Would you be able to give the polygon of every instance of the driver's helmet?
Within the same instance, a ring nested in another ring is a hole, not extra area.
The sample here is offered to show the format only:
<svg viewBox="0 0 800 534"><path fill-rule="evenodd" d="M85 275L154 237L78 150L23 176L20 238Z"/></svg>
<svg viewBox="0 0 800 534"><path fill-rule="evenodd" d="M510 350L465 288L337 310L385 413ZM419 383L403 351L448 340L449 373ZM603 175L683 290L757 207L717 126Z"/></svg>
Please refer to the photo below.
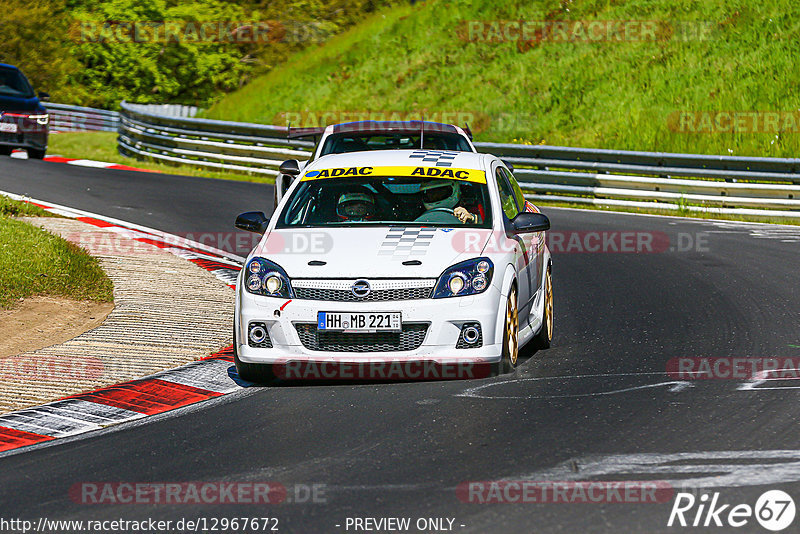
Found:
<svg viewBox="0 0 800 534"><path fill-rule="evenodd" d="M362 221L370 219L375 215L375 200L371 192L364 191L358 192L345 193L340 196L338 201L336 210L338 217L344 220L353 221Z"/></svg>
<svg viewBox="0 0 800 534"><path fill-rule="evenodd" d="M457 205L460 199L460 188L458 183L452 180L441 179L428 182L421 185L422 198L424 206L427 210L438 208L443 208L454 209Z"/></svg>

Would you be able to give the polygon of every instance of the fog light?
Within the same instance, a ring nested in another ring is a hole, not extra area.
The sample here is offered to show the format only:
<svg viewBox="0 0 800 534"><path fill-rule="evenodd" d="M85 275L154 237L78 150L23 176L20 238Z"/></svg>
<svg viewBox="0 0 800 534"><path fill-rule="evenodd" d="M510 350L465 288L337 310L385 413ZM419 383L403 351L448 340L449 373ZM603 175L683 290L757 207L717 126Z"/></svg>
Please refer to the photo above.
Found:
<svg viewBox="0 0 800 534"><path fill-rule="evenodd" d="M462 325L459 338L456 344L456 349L471 349L478 348L483 346L482 333L480 322L469 322Z"/></svg>
<svg viewBox="0 0 800 534"><path fill-rule="evenodd" d="M249 323L248 330L248 344L250 347L261 348L272 348L273 346L269 334L266 323L262 321L258 321Z"/></svg>
<svg viewBox="0 0 800 534"><path fill-rule="evenodd" d="M463 334L464 341L470 344L476 343L480 335L478 329L473 326L471 326L464 329Z"/></svg>
<svg viewBox="0 0 800 534"><path fill-rule="evenodd" d="M256 325L258 326L253 326L250 330L249 336L251 341L255 343L262 343L266 339L267 335L266 331L263 327Z"/></svg>

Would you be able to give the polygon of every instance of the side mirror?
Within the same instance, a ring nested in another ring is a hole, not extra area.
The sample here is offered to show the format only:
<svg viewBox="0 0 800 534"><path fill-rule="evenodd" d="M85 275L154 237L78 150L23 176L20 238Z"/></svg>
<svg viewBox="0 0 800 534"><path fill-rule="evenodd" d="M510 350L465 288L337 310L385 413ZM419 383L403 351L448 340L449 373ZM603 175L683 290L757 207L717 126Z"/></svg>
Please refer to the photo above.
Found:
<svg viewBox="0 0 800 534"><path fill-rule="evenodd" d="M514 165L508 161L503 159L501 159L502 162L513 174L514 170Z"/></svg>
<svg viewBox="0 0 800 534"><path fill-rule="evenodd" d="M296 176L300 174L300 169L298 160L292 159L284 161L280 166L279 169L282 174L288 174L286 175Z"/></svg>
<svg viewBox="0 0 800 534"><path fill-rule="evenodd" d="M517 215L511 222L512 230L515 234L524 233L529 233L546 231L550 229L550 222L548 217L540 213L522 212Z"/></svg>
<svg viewBox="0 0 800 534"><path fill-rule="evenodd" d="M38 95L39 100L42 101L49 101L50 97L50 94L46 92L39 92Z"/></svg>
<svg viewBox="0 0 800 534"><path fill-rule="evenodd" d="M235 227L239 229L260 234L264 234L268 226L269 221L263 212L247 212L239 215L235 222Z"/></svg>

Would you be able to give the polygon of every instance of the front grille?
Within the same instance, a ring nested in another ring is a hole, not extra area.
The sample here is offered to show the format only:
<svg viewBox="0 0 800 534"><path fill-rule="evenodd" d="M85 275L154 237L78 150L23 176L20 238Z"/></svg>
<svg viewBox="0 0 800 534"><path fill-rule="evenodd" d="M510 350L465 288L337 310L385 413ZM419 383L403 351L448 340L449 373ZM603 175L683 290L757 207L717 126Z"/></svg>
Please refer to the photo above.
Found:
<svg viewBox="0 0 800 534"><path fill-rule="evenodd" d="M422 344L426 335L429 325L428 323L403 323L401 332L350 333L318 331L316 323L297 323L295 327L303 345L307 350L337 352L368 352L391 351L410 351L419 348Z"/></svg>
<svg viewBox="0 0 800 534"><path fill-rule="evenodd" d="M0 132L0 142L9 143L19 143L23 142L23 138L19 133Z"/></svg>
<svg viewBox="0 0 800 534"><path fill-rule="evenodd" d="M373 290L370 294L365 297L357 297L350 290L311 288L303 288L294 288L295 298L303 300L319 300L334 301L357 302L380 301L389 301L423 299L430 298L432 287L403 288L397 289Z"/></svg>

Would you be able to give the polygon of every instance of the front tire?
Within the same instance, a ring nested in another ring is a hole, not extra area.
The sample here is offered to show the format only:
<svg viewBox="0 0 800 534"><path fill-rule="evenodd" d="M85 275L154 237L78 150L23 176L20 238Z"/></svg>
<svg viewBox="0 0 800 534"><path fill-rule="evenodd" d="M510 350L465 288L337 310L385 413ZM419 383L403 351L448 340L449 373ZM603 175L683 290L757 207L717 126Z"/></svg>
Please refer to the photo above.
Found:
<svg viewBox="0 0 800 534"><path fill-rule="evenodd" d="M519 320L516 287L512 287L510 291L506 304L503 339L502 358L500 364L500 373L510 373L514 371L518 362L519 356Z"/></svg>
<svg viewBox="0 0 800 534"><path fill-rule="evenodd" d="M40 160L44 159L44 158L46 154L46 150L45 150L28 149L27 151L30 159L36 159Z"/></svg>
<svg viewBox="0 0 800 534"><path fill-rule="evenodd" d="M544 298L545 298L542 322L542 326L539 332L533 341L534 345L537 349L546 349L550 348L553 336L554 326L553 303L552 272L548 266L545 283Z"/></svg>
<svg viewBox="0 0 800 534"><path fill-rule="evenodd" d="M254 364L241 361L238 354L238 345L236 339L235 326L234 329L233 347L234 357L234 361L237 372L240 378L246 381L256 383L262 383L270 381L275 378L272 365L268 364Z"/></svg>

